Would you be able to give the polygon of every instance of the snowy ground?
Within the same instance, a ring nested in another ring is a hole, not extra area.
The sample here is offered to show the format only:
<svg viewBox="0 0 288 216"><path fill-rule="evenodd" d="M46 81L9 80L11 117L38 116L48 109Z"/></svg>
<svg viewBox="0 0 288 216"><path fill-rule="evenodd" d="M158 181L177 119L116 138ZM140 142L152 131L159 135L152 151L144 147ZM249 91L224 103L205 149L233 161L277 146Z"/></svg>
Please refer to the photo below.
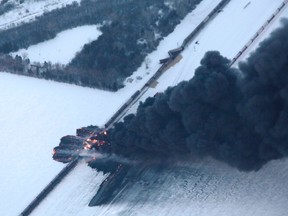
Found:
<svg viewBox="0 0 288 216"><path fill-rule="evenodd" d="M143 80L135 80L116 94L47 81L0 73L0 141L1 145L0 150L4 153L0 159L1 182L0 206L1 214L6 215L15 215L21 211L61 168L61 164L52 161L50 153L52 148L59 142L59 138L66 134L74 134L76 128L91 124L102 125L132 93L140 87L159 66L158 60L166 56L168 50L177 46L190 30L194 28L209 12L219 1L206 0L196 9L200 11L189 14L183 22L159 45L159 49L148 56L149 69L143 64L134 76L143 76ZM288 191L287 160L274 161L257 173L242 173L215 162L196 163L187 167L179 168L179 172L168 170L155 178L148 173L142 177L144 182L151 177L154 182L149 187L137 183L116 199L113 205L91 208L87 207L88 202L98 188L103 176L80 164L52 193L35 211L32 215L86 215L194 215L204 216L209 215L221 216L260 215L286 216ZM245 9L248 0L232 0L218 17L198 36L199 46L190 45L183 53L183 59L160 78L159 83L156 89L150 89L144 97L149 96L181 81L192 77L194 69L207 50L217 49L229 58L233 57L280 4L281 0L251 0L251 4ZM287 10L281 15L287 16Z"/></svg>
<svg viewBox="0 0 288 216"><path fill-rule="evenodd" d="M38 16L40 16L45 12L51 11L58 8L65 7L65 6L74 3L72 2L76 2L80 3L82 1L80 0L29 0L25 0L23 4L16 3L16 8L0 16L0 30L2 30L14 27L16 25L21 25L21 24L33 21Z"/></svg>
<svg viewBox="0 0 288 216"><path fill-rule="evenodd" d="M17 55L24 56L28 57L31 62L38 62L43 63L44 61L54 63L68 64L74 57L77 52L81 51L84 45L96 39L101 35L101 31L97 28L100 26L94 25L84 25L86 26L81 26L68 30L63 31L57 34L55 38L35 45L30 46L28 49L22 49L16 52L12 53L13 56Z"/></svg>
<svg viewBox="0 0 288 216"><path fill-rule="evenodd" d="M123 89L122 91L115 93L108 92L66 84L20 76L4 73L0 73L0 150L1 154L0 163L0 173L1 177L0 192L0 210L1 214L6 216L15 215L25 208L28 203L36 196L61 169L63 165L52 160L52 149L58 144L61 137L68 134L75 134L77 128L94 124L103 125L130 96L136 89Z"/></svg>
<svg viewBox="0 0 288 216"><path fill-rule="evenodd" d="M192 164L181 165L158 173L154 170L145 173L138 182L131 187L127 187L124 191L112 204L99 214L96 213L97 209L91 210L89 215L117 215L121 216L136 215L159 215L172 216L176 215L187 216L240 216L244 215L249 216L283 216L287 215L288 187L288 160L274 161L258 172L243 173L212 160L208 160Z"/></svg>
<svg viewBox="0 0 288 216"><path fill-rule="evenodd" d="M123 193L118 196L111 204L99 207L88 207L87 205L92 197L91 191L95 191L103 177L79 167L66 179L62 183L59 188L52 192L48 199L44 200L43 204L32 213L33 216L49 215L53 216L72 215L99 216L132 216L157 215L173 216L177 215L188 216L287 216L288 188L288 160L278 161L273 161L257 172L249 172L251 173L240 172L221 163L211 160L201 161L191 164L177 165L177 168L167 169L157 173L153 168L142 175L139 181L126 187Z"/></svg>

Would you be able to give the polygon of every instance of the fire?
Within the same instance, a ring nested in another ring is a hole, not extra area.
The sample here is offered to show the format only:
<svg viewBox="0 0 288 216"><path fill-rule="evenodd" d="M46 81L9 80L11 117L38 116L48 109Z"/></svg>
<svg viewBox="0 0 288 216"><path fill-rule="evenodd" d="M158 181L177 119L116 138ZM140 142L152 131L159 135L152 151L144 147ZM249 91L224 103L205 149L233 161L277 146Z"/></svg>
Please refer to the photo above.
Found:
<svg viewBox="0 0 288 216"><path fill-rule="evenodd" d="M98 148L102 148L102 146L106 145L110 145L109 141L108 140L108 132L106 130L102 130L102 131L95 132L89 137L84 141L83 146L84 149L89 150L94 148L98 150L100 149Z"/></svg>
<svg viewBox="0 0 288 216"><path fill-rule="evenodd" d="M97 139L94 139L90 141L95 144L96 143L99 141Z"/></svg>
<svg viewBox="0 0 288 216"><path fill-rule="evenodd" d="M88 150L92 148L92 145L86 142L85 141L84 149L87 150Z"/></svg>

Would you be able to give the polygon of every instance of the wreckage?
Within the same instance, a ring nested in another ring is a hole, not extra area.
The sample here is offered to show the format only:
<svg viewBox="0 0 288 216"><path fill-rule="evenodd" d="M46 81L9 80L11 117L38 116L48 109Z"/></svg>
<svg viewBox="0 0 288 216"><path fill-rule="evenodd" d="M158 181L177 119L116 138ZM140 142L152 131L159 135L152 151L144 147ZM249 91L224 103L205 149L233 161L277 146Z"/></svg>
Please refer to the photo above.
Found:
<svg viewBox="0 0 288 216"><path fill-rule="evenodd" d="M106 203L112 199L118 190L120 190L127 182L126 176L131 168L129 165L121 163L113 159L111 152L111 148L110 139L107 130L96 126L89 126L81 128L76 130L76 136L70 135L65 136L61 138L59 145L53 149L53 159L59 162L66 163L73 162L77 157L77 160L84 159L88 164L91 168L95 169L104 173L110 173L107 177L102 183L99 188L96 194L92 199L89 204L89 206L101 205Z"/></svg>

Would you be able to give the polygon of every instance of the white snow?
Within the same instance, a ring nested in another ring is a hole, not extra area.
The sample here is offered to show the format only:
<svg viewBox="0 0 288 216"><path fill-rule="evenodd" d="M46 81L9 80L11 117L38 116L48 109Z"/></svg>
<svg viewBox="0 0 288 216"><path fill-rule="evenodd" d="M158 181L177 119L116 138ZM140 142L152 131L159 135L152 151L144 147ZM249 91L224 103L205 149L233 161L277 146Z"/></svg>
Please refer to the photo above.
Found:
<svg viewBox="0 0 288 216"><path fill-rule="evenodd" d="M35 45L30 46L28 49L21 49L16 52L12 53L13 56L18 55L23 56L27 56L31 62L38 62L43 63L44 61L54 63L68 64L73 58L77 52L81 51L84 45L89 43L94 40L95 40L102 34L100 30L98 25L84 25L86 26L81 26L71 29L63 31L57 34L55 38Z"/></svg>
<svg viewBox="0 0 288 216"><path fill-rule="evenodd" d="M107 175L103 175L103 174L99 172L91 171L91 168L87 166L83 161L82 163L77 165L77 166L69 176L69 177L64 179L63 187L67 186L65 189L65 193L61 194L56 193L52 192L49 196L53 199L46 199L42 202L44 206L48 206L51 211L59 210L57 215L84 215L83 210L78 208L76 204L73 208L73 206L69 206L63 208L61 200L66 202L67 194L69 198L68 202L75 203L79 203L80 205L87 206L90 201L95 193L96 193L98 188ZM87 178L83 182L83 175ZM33 214L37 215L37 211ZM74 195L77 193L77 196ZM57 200L57 202L54 201Z"/></svg>
<svg viewBox="0 0 288 216"><path fill-rule="evenodd" d="M80 3L82 1L80 0L60 0L62 1L56 0L25 0L24 3L20 4L15 1L16 8L0 16L0 30L8 29L14 27L14 26L29 22L34 21L36 17L43 15L43 13L51 11L65 6L73 3L74 2Z"/></svg>
<svg viewBox="0 0 288 216"><path fill-rule="evenodd" d="M273 161L257 172L241 172L213 160L205 160L207 161L196 162L192 164L177 165L177 169L166 170L155 175L153 171L148 172L136 183L127 186L122 194L115 198L111 205L106 205L98 207L88 207L88 203L99 186L99 181L103 179L102 175L99 177L86 169L78 168L74 171L51 194L32 214L36 216L50 216L74 215L97 216L132 216L136 215L141 216L149 215L170 216L178 215L185 216L240 216L244 215L249 216L286 216L288 197L288 160L283 160Z"/></svg>
<svg viewBox="0 0 288 216"><path fill-rule="evenodd" d="M178 46L185 37L210 11L220 1L204 0L195 11L188 15L172 34L163 40L156 51L149 55L146 61L148 68L143 64L132 77L133 81L116 93L112 93L42 80L0 73L0 149L2 153L0 160L1 183L0 188L0 209L2 215L15 215L25 208L26 206L57 173L64 166L51 160L50 152L64 134L75 134L75 129L87 125L94 124L103 125L107 120L129 97L134 92L140 88L159 67L159 59L167 56L167 51ZM147 187L137 184L130 188L111 205L89 208L87 204L97 189L104 176L88 168L83 164L78 165L37 209L31 214L36 216L63 215L158 215L237 216L244 215L285 216L287 212L288 176L287 172L288 160L272 162L258 172L243 173L214 161L198 163L180 169L179 174L169 170L156 178L154 184ZM149 89L143 99L193 76L193 71L198 65L205 52L212 49L216 49L229 58L233 57L280 4L282 0L251 0L251 4L244 9L249 0L237 0L229 3L222 13L217 16L197 38L200 44L196 46L193 42L182 54L183 59L163 75L160 79L156 89ZM134 203L140 197L144 198L142 202ZM142 76L143 80L137 80L135 76ZM288 16L286 11L282 16Z"/></svg>
<svg viewBox="0 0 288 216"><path fill-rule="evenodd" d="M136 85L131 88L123 89L116 93L109 92L49 81L14 75L4 73L0 73L0 150L1 154L0 163L0 173L1 177L0 192L0 205L1 215L15 215L25 208L28 203L38 194L61 169L63 165L52 160L52 151L53 147L57 146L61 137L68 134L74 135L77 128L94 124L102 126L131 95L136 89L141 87Z"/></svg>

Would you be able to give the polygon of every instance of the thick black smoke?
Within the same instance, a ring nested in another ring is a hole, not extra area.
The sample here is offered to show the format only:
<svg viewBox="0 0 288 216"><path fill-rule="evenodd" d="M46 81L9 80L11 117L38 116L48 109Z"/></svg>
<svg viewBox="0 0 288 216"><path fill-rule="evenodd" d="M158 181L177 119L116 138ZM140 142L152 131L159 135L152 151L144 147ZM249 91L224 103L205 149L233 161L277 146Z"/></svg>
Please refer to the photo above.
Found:
<svg viewBox="0 0 288 216"><path fill-rule="evenodd" d="M267 146L276 151L280 156L288 156L288 20L286 19L282 21L282 27L274 31L269 39L263 41L259 47L248 60L248 62L240 64L240 69L244 75L244 79L240 80L240 85L243 97L239 107L239 112L248 122L263 139L263 145Z"/></svg>
<svg viewBox="0 0 288 216"><path fill-rule="evenodd" d="M123 122L116 124L114 128L110 130L112 148L115 153L134 159L177 158L184 157L189 158L210 156L243 170L256 170L270 160L287 156L288 152L288 21L284 20L281 28L273 32L270 38L261 43L259 48L250 56L247 62L240 64L240 71L229 67L229 60L223 57L216 51L207 52L201 62L201 66L196 69L194 77L189 81L185 81L176 86L147 100L139 106L137 113L127 116Z"/></svg>

